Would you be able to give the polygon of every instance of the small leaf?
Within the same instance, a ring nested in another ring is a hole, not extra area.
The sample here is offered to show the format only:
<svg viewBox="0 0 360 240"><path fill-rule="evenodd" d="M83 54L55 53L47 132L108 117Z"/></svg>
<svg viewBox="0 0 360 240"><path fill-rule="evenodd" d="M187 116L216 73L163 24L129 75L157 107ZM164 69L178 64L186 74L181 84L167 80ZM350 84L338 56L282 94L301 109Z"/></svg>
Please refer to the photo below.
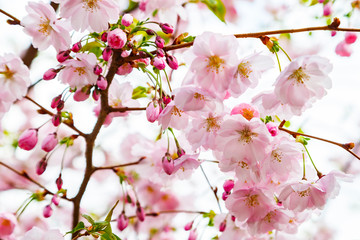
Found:
<svg viewBox="0 0 360 240"><path fill-rule="evenodd" d="M207 5L207 6L220 20L225 23L225 18L226 10L225 6L221 0L201 0L201 2Z"/></svg>
<svg viewBox="0 0 360 240"><path fill-rule="evenodd" d="M132 95L132 99L136 99L140 98L147 97L146 93L148 92L148 89L142 86L140 86L136 87L133 91Z"/></svg>
<svg viewBox="0 0 360 240"><path fill-rule="evenodd" d="M92 217L88 215L84 214L82 214L82 218L83 217L92 225L94 225L95 222L93 218L92 220Z"/></svg>
<svg viewBox="0 0 360 240"><path fill-rule="evenodd" d="M284 125L286 128L290 127L290 121L286 121Z"/></svg>
<svg viewBox="0 0 360 240"><path fill-rule="evenodd" d="M90 42L84 45L81 49L83 51L89 51L93 48L100 47L102 47L102 44L98 42L94 41L92 42Z"/></svg>
<svg viewBox="0 0 360 240"><path fill-rule="evenodd" d="M136 9L137 7L138 9L139 3L137 2L135 2L131 0L129 0L129 4L127 9L123 11L126 13L128 13Z"/></svg>
<svg viewBox="0 0 360 240"><path fill-rule="evenodd" d="M73 230L72 230L68 232L67 231L65 235L74 233L81 230L85 229L85 226L83 222L81 221L80 221Z"/></svg>

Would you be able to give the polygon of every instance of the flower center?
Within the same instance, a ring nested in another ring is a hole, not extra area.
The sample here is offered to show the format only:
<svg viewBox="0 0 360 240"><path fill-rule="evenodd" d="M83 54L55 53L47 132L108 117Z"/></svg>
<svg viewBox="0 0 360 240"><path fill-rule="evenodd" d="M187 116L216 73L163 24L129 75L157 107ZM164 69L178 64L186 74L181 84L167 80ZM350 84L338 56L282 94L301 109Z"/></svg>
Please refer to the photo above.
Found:
<svg viewBox="0 0 360 240"><path fill-rule="evenodd" d="M246 195L246 199L244 199L245 205L249 207L254 207L259 205L258 196L259 195L248 195L250 194Z"/></svg>
<svg viewBox="0 0 360 240"><path fill-rule="evenodd" d="M297 192L300 197L308 197L310 194L310 188L307 188L307 189L303 191Z"/></svg>
<svg viewBox="0 0 360 240"><path fill-rule="evenodd" d="M86 73L85 68L86 67L78 67L74 69L74 72L77 72L79 76L84 75Z"/></svg>
<svg viewBox="0 0 360 240"><path fill-rule="evenodd" d="M235 74L239 74L242 78L244 78L248 79L250 74L253 71L250 69L250 65L249 62L243 62L238 65L237 73Z"/></svg>
<svg viewBox="0 0 360 240"><path fill-rule="evenodd" d="M273 211L269 212L263 219L263 221L268 222L266 223L271 223L272 218L277 214Z"/></svg>
<svg viewBox="0 0 360 240"><path fill-rule="evenodd" d="M244 108L243 110L242 108L242 112L241 115L246 119L249 121L254 117L254 111L251 109Z"/></svg>
<svg viewBox="0 0 360 240"><path fill-rule="evenodd" d="M247 144L251 143L254 136L258 136L258 134L253 132L252 133L248 126L246 126L241 130L236 130L238 131L236 132L240 134L240 138L237 140L243 142Z"/></svg>
<svg viewBox="0 0 360 240"><path fill-rule="evenodd" d="M47 36L51 33L50 32L52 29L50 25L50 20L46 18L41 17L40 20L39 29L38 31L44 35Z"/></svg>
<svg viewBox="0 0 360 240"><path fill-rule="evenodd" d="M10 80L13 76L15 73L11 71L7 65L5 65L5 71L1 72L0 73L1 75L2 73L5 77L5 79L9 79Z"/></svg>
<svg viewBox="0 0 360 240"><path fill-rule="evenodd" d="M87 11L91 11L92 12L97 9L99 8L98 1L99 0L82 0L83 4L83 6Z"/></svg>
<svg viewBox="0 0 360 240"><path fill-rule="evenodd" d="M183 113L183 111L179 109L175 106L174 106L171 112L171 115L173 115L181 117L181 113Z"/></svg>
<svg viewBox="0 0 360 240"><path fill-rule="evenodd" d="M193 97L196 99L201 100L205 100L205 96L201 94L196 92L196 94L195 92Z"/></svg>
<svg viewBox="0 0 360 240"><path fill-rule="evenodd" d="M206 131L209 132L215 132L220 129L220 126L218 122L219 121L219 117L215 117L210 114L210 116L205 120L206 124Z"/></svg>
<svg viewBox="0 0 360 240"><path fill-rule="evenodd" d="M283 154L277 150L273 150L271 154L272 160L274 162L276 161L280 163L282 160Z"/></svg>
<svg viewBox="0 0 360 240"><path fill-rule="evenodd" d="M244 169L245 167L245 169L249 169L248 164L246 162L242 161L240 162L238 162L238 166L239 166Z"/></svg>
<svg viewBox="0 0 360 240"><path fill-rule="evenodd" d="M209 72L211 70L212 72L216 71L216 73L219 73L219 71L221 67L224 68L224 66L221 66L226 62L218 56L217 55L213 55L213 56L208 57L206 61L208 61L208 65L207 66Z"/></svg>
<svg viewBox="0 0 360 240"><path fill-rule="evenodd" d="M304 81L306 81L310 79L310 77L304 72L302 67L300 67L300 68L294 71L288 78L288 80L293 79L298 83L300 84L304 84Z"/></svg>

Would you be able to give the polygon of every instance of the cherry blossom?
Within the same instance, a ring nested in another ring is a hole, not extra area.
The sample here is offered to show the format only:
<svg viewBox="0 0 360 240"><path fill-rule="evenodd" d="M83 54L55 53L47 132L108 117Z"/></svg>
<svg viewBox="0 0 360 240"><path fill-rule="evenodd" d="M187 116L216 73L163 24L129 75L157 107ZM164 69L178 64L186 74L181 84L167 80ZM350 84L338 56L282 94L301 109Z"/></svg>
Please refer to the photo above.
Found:
<svg viewBox="0 0 360 240"><path fill-rule="evenodd" d="M28 15L23 18L21 22L22 26L24 26L24 31L33 38L33 45L40 50L44 50L50 46L53 46L57 51L66 50L69 46L71 42L70 34L69 33L70 29L70 25L65 21L58 19L54 10L50 5L45 3L39 2L29 2L26 8Z"/></svg>
<svg viewBox="0 0 360 240"><path fill-rule="evenodd" d="M17 224L17 221L15 215L10 213L4 212L6 213L0 213L0 237L4 237L8 236L12 234Z"/></svg>
<svg viewBox="0 0 360 240"><path fill-rule="evenodd" d="M64 240L64 238L60 231L56 229L57 230L51 230L45 231L37 227L33 227L33 228L25 233L25 235L19 240L46 240L50 239L55 240Z"/></svg>

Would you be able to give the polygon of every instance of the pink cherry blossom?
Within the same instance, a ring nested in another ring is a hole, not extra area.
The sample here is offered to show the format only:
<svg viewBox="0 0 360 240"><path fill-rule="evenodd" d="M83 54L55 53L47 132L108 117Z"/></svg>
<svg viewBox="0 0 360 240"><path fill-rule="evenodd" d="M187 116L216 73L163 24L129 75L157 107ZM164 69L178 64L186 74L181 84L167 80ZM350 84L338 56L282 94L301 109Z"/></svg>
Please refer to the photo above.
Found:
<svg viewBox="0 0 360 240"><path fill-rule="evenodd" d="M223 97L228 89L236 71L237 57L236 52L238 47L238 43L235 37L231 35L226 36L219 34L206 32L196 37L192 51L196 58L192 62L190 69L185 81L186 84L193 83L205 89L212 91L217 95Z"/></svg>
<svg viewBox="0 0 360 240"><path fill-rule="evenodd" d="M20 25L24 26L24 31L33 38L33 45L40 50L44 50L50 46L52 46L57 50L55 51L65 50L70 46L71 40L69 32L70 32L70 25L65 21L58 19L54 10L51 5L46 3L40 2L29 2L26 8L28 15L23 18Z"/></svg>
<svg viewBox="0 0 360 240"><path fill-rule="evenodd" d="M110 47L114 49L120 49L124 47L127 41L127 37L126 33L122 30L118 28L116 28L108 33L107 40Z"/></svg>
<svg viewBox="0 0 360 240"><path fill-rule="evenodd" d="M121 21L121 24L127 27L131 25L133 22L133 16L130 14L124 14Z"/></svg>
<svg viewBox="0 0 360 240"><path fill-rule="evenodd" d="M60 3L60 16L64 18L70 19L73 29L83 31L88 30L98 32L108 29L108 23L111 21L116 21L119 17L120 10L118 6L115 1L111 0L67 0L61 1L57 0L58 3Z"/></svg>
<svg viewBox="0 0 360 240"><path fill-rule="evenodd" d="M17 220L14 214L5 212L6 213L0 213L0 238L8 236L12 234L17 224Z"/></svg>
<svg viewBox="0 0 360 240"><path fill-rule="evenodd" d="M24 65L21 59L13 54L5 54L2 56L0 56L0 93L2 101L12 102L25 96L28 88L31 82L29 77L30 73L28 67Z"/></svg>
<svg viewBox="0 0 360 240"><path fill-rule="evenodd" d="M268 122L266 125L267 128L269 132L273 137L277 135L279 130L278 131L278 127L275 123L271 122Z"/></svg>
<svg viewBox="0 0 360 240"><path fill-rule="evenodd" d="M23 237L18 240L50 240L48 239L55 240L64 240L63 234L60 233L58 229L45 231L37 227L33 227L31 230L27 231Z"/></svg>
<svg viewBox="0 0 360 240"><path fill-rule="evenodd" d="M80 88L88 84L95 85L98 77L93 71L94 68L97 63L97 57L92 53L86 54L88 53L77 53L75 59L70 59L66 60L63 64L64 64L65 68L60 71L59 78L63 84L67 84L74 89L75 87Z"/></svg>
<svg viewBox="0 0 360 240"><path fill-rule="evenodd" d="M275 209L270 211L261 219L255 219L257 220L249 219L247 222L247 226L248 224L250 234L255 235L265 234L266 233L273 230L277 230L281 231L287 228L288 228L289 222L292 219L281 209Z"/></svg>
<svg viewBox="0 0 360 240"><path fill-rule="evenodd" d="M340 56L345 57L350 57L352 53L352 50L349 44L348 45L345 41L341 41L340 44L339 42L335 49L335 53Z"/></svg>
<svg viewBox="0 0 360 240"><path fill-rule="evenodd" d="M357 36L356 33L350 32L346 32L345 35L345 42L348 44L352 44L357 40Z"/></svg>
<svg viewBox="0 0 360 240"><path fill-rule="evenodd" d="M170 127L177 129L182 129L186 127L188 122L188 115L181 109L177 106L175 105L174 101L171 101L161 112L158 117L158 123L160 126L161 124L163 129Z"/></svg>
<svg viewBox="0 0 360 240"><path fill-rule="evenodd" d="M38 130L36 129L28 129L21 134L18 141L18 145L21 149L28 150L32 150L35 146L37 144L38 138Z"/></svg>
<svg viewBox="0 0 360 240"><path fill-rule="evenodd" d="M166 66L165 59L160 57L155 57L153 60L153 66L160 70L166 69L165 68Z"/></svg>
<svg viewBox="0 0 360 240"><path fill-rule="evenodd" d="M241 114L244 118L250 121L253 117L259 118L260 116L259 111L254 107L249 104L245 103L241 103L233 108L230 114L233 115L237 114Z"/></svg>
<svg viewBox="0 0 360 240"><path fill-rule="evenodd" d="M160 113L160 104L155 101L151 101L146 109L146 115L149 122L155 122L157 119Z"/></svg>
<svg viewBox="0 0 360 240"><path fill-rule="evenodd" d="M255 53L245 58L237 65L237 69L234 77L230 84L229 88L229 92L230 92L232 96L237 97L246 91L249 87L252 88L256 87L261 76L263 72L273 67L274 64L271 58L267 56L261 55L259 53Z"/></svg>
<svg viewBox="0 0 360 240"><path fill-rule="evenodd" d="M282 104L287 104L292 108L304 110L307 107L314 101L323 97L327 92L325 90L331 88L332 84L331 80L328 75L332 69L332 66L327 59L317 56L303 56L294 60L282 71L274 84L276 97L277 96Z"/></svg>

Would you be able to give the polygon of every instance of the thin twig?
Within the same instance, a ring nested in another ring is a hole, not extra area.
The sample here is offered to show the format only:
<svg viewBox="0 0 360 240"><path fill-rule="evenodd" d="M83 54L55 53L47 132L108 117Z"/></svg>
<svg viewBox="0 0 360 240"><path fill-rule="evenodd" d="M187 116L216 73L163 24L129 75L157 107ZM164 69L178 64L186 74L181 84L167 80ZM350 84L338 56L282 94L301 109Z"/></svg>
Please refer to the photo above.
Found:
<svg viewBox="0 0 360 240"><path fill-rule="evenodd" d="M329 140L322 138L306 134L292 131L284 128L283 127L286 121L284 119L279 126L278 129L282 131L286 132L291 135L295 138L298 136L302 136L311 138L326 142L340 147L346 150L347 151L359 160L360 160L360 157L357 155L352 151L349 149L352 149L354 145L354 143L349 143L343 144Z"/></svg>
<svg viewBox="0 0 360 240"><path fill-rule="evenodd" d="M200 164L200 168L210 188L214 194L215 197L217 202L218 208L219 206L220 213L222 213L222 210L220 204L219 199L217 195L217 190L216 186L215 189L211 184L201 165Z"/></svg>
<svg viewBox="0 0 360 240"><path fill-rule="evenodd" d="M100 167L96 167L95 166L94 171L101 170L112 170L118 168L134 165L136 165L140 163L147 158L145 157L141 157L138 161L129 163L116 165L112 166Z"/></svg>
<svg viewBox="0 0 360 240"><path fill-rule="evenodd" d="M1 13L7 16L13 20L9 21L8 19L8 23L12 25L20 25L20 20L10 14L5 11L1 9L0 8L0 13Z"/></svg>
<svg viewBox="0 0 360 240"><path fill-rule="evenodd" d="M176 214L180 213L195 214L204 214L208 212L202 211L184 210L163 210L165 211L154 212L150 212L145 214L146 216L155 217L156 217L162 214ZM128 219L137 218L137 216L136 215L132 215L127 217ZM112 222L116 221L116 219L113 219Z"/></svg>
<svg viewBox="0 0 360 240"><path fill-rule="evenodd" d="M120 112L135 111L141 111L146 110L146 107L137 107L131 108L133 107L128 107L114 108L110 107L109 110L111 112Z"/></svg>

